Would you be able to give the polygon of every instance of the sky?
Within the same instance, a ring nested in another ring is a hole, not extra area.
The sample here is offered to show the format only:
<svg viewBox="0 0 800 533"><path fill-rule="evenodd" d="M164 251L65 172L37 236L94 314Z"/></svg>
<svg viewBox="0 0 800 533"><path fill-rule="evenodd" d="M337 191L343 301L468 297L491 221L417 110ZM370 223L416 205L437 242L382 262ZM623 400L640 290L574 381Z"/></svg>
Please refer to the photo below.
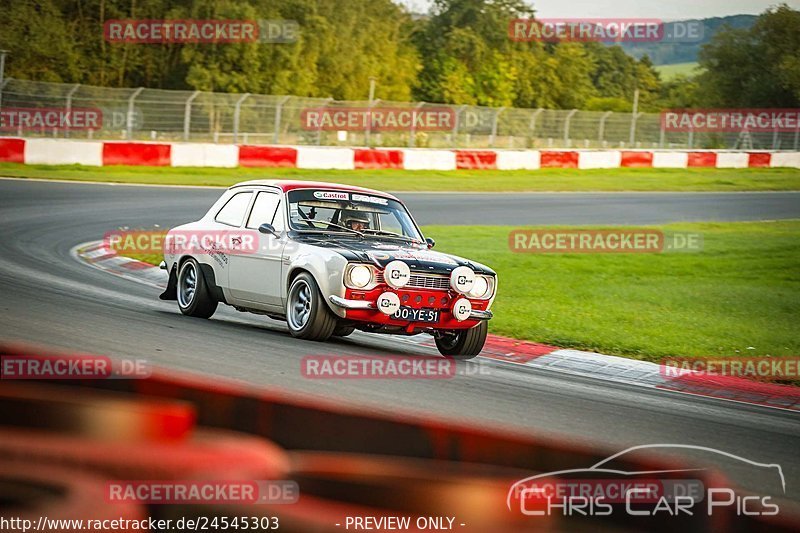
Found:
<svg viewBox="0 0 800 533"><path fill-rule="evenodd" d="M589 17L606 18L622 17L629 18L641 17L668 20L679 20L725 16L739 14L758 14L771 6L785 3L791 7L800 10L800 0L672 0L668 1L638 0L529 0L525 2L533 6L539 18L585 18ZM425 12L432 2L428 0L394 0L411 8L416 12Z"/></svg>

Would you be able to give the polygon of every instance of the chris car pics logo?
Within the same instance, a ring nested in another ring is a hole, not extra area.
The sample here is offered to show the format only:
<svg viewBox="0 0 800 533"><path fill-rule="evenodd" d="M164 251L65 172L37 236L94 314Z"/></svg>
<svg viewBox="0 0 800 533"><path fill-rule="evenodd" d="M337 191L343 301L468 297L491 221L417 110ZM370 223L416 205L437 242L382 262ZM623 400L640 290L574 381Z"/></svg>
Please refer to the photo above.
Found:
<svg viewBox="0 0 800 533"><path fill-rule="evenodd" d="M608 457L589 467L547 472L523 479L511 485L507 497L508 510L533 518L547 516L607 516L616 515L666 517L712 515L716 512L724 512L738 516L773 516L779 514L780 508L773 494L744 494L721 484L703 468L677 468L658 470L648 469L642 471L614 468L614 460L630 463L630 454L644 449L654 453L687 450L712 454L716 459L733 462L740 469L751 469L760 473L762 478L772 480L776 495L785 495L786 490L783 470L779 464L758 462L717 449L693 445L673 444L649 444L629 448Z"/></svg>

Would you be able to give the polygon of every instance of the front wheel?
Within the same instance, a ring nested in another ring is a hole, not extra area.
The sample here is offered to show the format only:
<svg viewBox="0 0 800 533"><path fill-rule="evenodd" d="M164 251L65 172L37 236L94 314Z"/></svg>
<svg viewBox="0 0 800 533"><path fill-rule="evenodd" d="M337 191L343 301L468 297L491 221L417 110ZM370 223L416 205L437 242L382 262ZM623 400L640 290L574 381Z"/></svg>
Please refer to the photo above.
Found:
<svg viewBox="0 0 800 533"><path fill-rule="evenodd" d="M330 338L337 326L337 321L332 312L328 309L316 282L311 274L303 272L294 279L288 292L286 315L288 328L292 336L303 339L317 341L324 341Z"/></svg>
<svg viewBox="0 0 800 533"><path fill-rule="evenodd" d="M444 332L439 336L435 338L436 347L442 355L451 358L463 360L471 359L480 354L486 340L488 332L488 324L485 320L470 329Z"/></svg>
<svg viewBox="0 0 800 533"><path fill-rule="evenodd" d="M198 263L195 259L189 257L181 266L177 278L177 299L180 311L185 315L202 318L208 318L212 316L216 310L218 305L218 301L212 298L209 293L205 280Z"/></svg>

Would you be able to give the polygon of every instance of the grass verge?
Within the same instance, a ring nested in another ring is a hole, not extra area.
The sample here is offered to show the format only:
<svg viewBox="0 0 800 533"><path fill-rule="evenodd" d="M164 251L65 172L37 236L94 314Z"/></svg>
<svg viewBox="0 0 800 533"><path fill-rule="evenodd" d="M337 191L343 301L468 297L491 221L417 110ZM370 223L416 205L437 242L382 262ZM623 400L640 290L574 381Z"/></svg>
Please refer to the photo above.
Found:
<svg viewBox="0 0 800 533"><path fill-rule="evenodd" d="M330 181L391 191L483 191L487 192L510 191L745 191L800 190L800 169L784 168L714 169L708 168L676 169L607 169L603 170L547 169L532 171L461 170L453 171L363 170L254 169L250 168L219 169L207 168L139 167L116 166L99 168L74 165L52 166L0 163L0 176L28 178L170 185L224 186L251 179L290 179Z"/></svg>
<svg viewBox="0 0 800 533"><path fill-rule="evenodd" d="M499 289L489 330L494 333L556 345L654 361L667 357L797 356L800 352L797 318L800 312L800 220L774 222L670 224L664 230L698 232L703 235L702 251L693 253L628 254L535 254L510 252L507 240L511 227L459 227L429 226L424 234L436 238L437 249L472 258L492 266L499 274Z"/></svg>

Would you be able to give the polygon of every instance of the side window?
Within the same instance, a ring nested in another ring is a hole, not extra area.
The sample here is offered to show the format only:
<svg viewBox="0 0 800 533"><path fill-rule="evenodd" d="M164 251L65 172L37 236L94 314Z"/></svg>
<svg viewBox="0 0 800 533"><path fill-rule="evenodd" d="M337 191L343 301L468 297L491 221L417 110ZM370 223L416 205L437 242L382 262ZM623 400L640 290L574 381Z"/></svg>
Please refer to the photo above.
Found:
<svg viewBox="0 0 800 533"><path fill-rule="evenodd" d="M253 205L246 227L249 229L257 229L261 224L268 223L272 224L279 202L279 197L277 194L268 192L259 192Z"/></svg>
<svg viewBox="0 0 800 533"><path fill-rule="evenodd" d="M231 197L222 209L218 213L214 220L220 223L236 227L241 226L245 216L245 212L252 196L251 192L238 193Z"/></svg>

